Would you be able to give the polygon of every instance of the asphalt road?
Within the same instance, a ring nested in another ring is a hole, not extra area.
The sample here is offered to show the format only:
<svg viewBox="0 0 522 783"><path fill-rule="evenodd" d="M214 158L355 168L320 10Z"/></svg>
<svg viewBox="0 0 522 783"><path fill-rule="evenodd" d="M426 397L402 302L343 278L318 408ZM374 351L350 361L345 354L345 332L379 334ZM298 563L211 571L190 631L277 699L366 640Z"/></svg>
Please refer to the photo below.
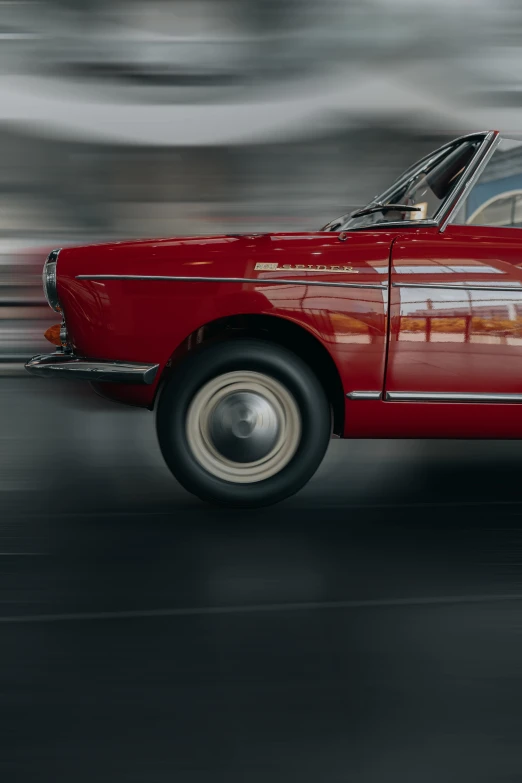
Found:
<svg viewBox="0 0 522 783"><path fill-rule="evenodd" d="M522 485L522 443L335 442L315 479L295 498L263 512L227 512L206 507L177 487L162 463L155 442L152 414L115 406L72 384L5 378L0 381L0 781L164 783L236 783L414 783L518 781L522 778Z"/></svg>

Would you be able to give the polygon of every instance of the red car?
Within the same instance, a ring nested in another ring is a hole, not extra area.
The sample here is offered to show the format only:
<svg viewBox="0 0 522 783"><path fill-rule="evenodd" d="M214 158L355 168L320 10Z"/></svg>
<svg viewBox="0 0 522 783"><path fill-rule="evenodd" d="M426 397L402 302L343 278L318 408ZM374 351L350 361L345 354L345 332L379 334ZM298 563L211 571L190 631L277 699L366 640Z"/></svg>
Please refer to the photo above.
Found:
<svg viewBox="0 0 522 783"><path fill-rule="evenodd" d="M228 505L257 506L276 502L298 491L318 469L332 435L345 438L522 438L522 214L522 144L490 131L462 137L440 148L407 170L391 187L365 207L313 232L207 236L111 243L53 251L44 265L44 286L49 305L61 315L63 323L49 330L49 339L60 347L55 354L33 357L25 367L35 375L89 380L104 397L156 410L158 439L168 466L184 488L206 500Z"/></svg>

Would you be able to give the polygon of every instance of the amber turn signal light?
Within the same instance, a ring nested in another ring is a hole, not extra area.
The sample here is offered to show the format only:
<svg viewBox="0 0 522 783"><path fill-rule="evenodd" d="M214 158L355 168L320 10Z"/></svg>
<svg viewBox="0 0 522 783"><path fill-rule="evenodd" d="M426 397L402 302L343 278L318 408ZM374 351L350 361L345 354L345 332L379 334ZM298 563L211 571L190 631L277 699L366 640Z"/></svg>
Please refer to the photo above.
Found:
<svg viewBox="0 0 522 783"><path fill-rule="evenodd" d="M62 346L60 335L61 325L57 324L50 327L45 331L44 336L49 342L57 346Z"/></svg>

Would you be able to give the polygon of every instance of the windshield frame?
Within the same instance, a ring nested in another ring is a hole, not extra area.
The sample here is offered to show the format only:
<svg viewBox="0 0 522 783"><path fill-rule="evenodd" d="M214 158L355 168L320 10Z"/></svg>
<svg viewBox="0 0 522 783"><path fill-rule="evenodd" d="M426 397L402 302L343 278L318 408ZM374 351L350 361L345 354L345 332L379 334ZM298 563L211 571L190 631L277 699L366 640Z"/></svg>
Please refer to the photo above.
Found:
<svg viewBox="0 0 522 783"><path fill-rule="evenodd" d="M432 218L413 220L386 220L371 224L337 229L341 232L383 229L399 227L438 227L442 233L449 223L471 187L482 172L501 139L499 131L482 131L458 137L431 152L412 165L384 191L369 202L368 207L379 202L386 204L386 199L411 178L418 175L423 170L434 163L446 153L448 149L462 142L480 139L481 143L468 165L465 171L448 195L440 205Z"/></svg>

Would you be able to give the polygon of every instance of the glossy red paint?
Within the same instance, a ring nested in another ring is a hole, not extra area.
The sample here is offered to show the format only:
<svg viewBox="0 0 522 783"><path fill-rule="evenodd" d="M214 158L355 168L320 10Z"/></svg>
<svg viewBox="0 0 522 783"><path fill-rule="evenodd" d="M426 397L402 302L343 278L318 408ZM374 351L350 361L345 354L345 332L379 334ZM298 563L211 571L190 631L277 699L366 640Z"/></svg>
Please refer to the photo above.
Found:
<svg viewBox="0 0 522 783"><path fill-rule="evenodd" d="M404 234L394 243L392 255L391 327L386 390L487 393L522 393L522 237L517 229L494 228L475 226L450 226L441 234L436 228ZM510 290L477 290L481 285L490 288L509 286ZM453 288L433 288L434 285L462 286ZM404 284L419 286L415 288L399 287Z"/></svg>
<svg viewBox="0 0 522 783"><path fill-rule="evenodd" d="M396 401L347 401L345 437L357 438L436 439L517 439L522 436L522 403L505 404L501 403L400 402Z"/></svg>
<svg viewBox="0 0 522 783"><path fill-rule="evenodd" d="M219 319L240 314L260 314L291 321L316 337L327 349L335 362L344 390L382 388L386 353L388 279L390 246L397 232L379 230L350 233L343 242L336 233L281 234L199 237L119 243L62 250L59 258L58 289L73 349L78 354L99 358L160 363L158 381L150 387L99 385L102 394L136 405L151 406L163 371L174 352L196 330ZM112 275L191 276L198 281L124 280L82 280L79 275ZM277 283L278 279L343 284L378 285L382 288L360 288ZM243 278L269 282L215 282L205 278ZM256 269L256 264L275 264L282 268L275 270ZM331 266L349 266L351 271L331 270Z"/></svg>
<svg viewBox="0 0 522 783"><path fill-rule="evenodd" d="M458 157L461 140L424 159L387 193L397 192L404 208L424 204L423 222L389 216L390 224L348 223L348 231L204 236L113 243L62 249L57 262L58 297L63 309L71 348L79 357L159 364L159 372L152 386L98 384L97 391L117 401L152 408L160 382L173 364L209 333L204 328L237 316L264 316L276 324L288 322L299 328L293 334L312 335L333 359L345 397L344 437L447 438L522 438L522 402L477 402L476 394L522 395L522 235L519 227L493 228L471 225L445 224L456 212L496 146L495 133L472 135L473 158L463 165ZM464 393L472 396L468 402L398 401L387 396L408 393ZM377 400L351 400L345 396L354 390L382 396ZM381 212L384 203L373 202L354 219ZM401 212L394 195L392 213ZM458 179L468 164L467 179ZM449 171L443 162L448 151ZM344 224L335 220L330 229Z"/></svg>
<svg viewBox="0 0 522 783"><path fill-rule="evenodd" d="M58 261L58 288L74 353L99 358L159 363L161 372L153 386L97 385L105 397L151 408L163 373L176 350L197 330L220 319L242 314L263 315L292 322L318 339L334 360L345 393L355 390L493 393L522 393L522 242L517 231L469 226L451 226L446 229L407 227L346 232L344 242L335 232L198 237L118 243L63 249ZM506 438L522 436L522 404L510 404L345 400L345 437L415 437ZM82 275L111 275L192 277L196 281L115 279L90 280L78 279ZM337 287L338 283L382 286L377 288ZM259 269L259 264L277 264L278 269ZM334 285L303 285L301 281ZM296 280L295 286L277 280ZM498 290L476 290L482 285ZM511 287L510 291L498 291L502 285ZM391 319L388 325L388 295Z"/></svg>

